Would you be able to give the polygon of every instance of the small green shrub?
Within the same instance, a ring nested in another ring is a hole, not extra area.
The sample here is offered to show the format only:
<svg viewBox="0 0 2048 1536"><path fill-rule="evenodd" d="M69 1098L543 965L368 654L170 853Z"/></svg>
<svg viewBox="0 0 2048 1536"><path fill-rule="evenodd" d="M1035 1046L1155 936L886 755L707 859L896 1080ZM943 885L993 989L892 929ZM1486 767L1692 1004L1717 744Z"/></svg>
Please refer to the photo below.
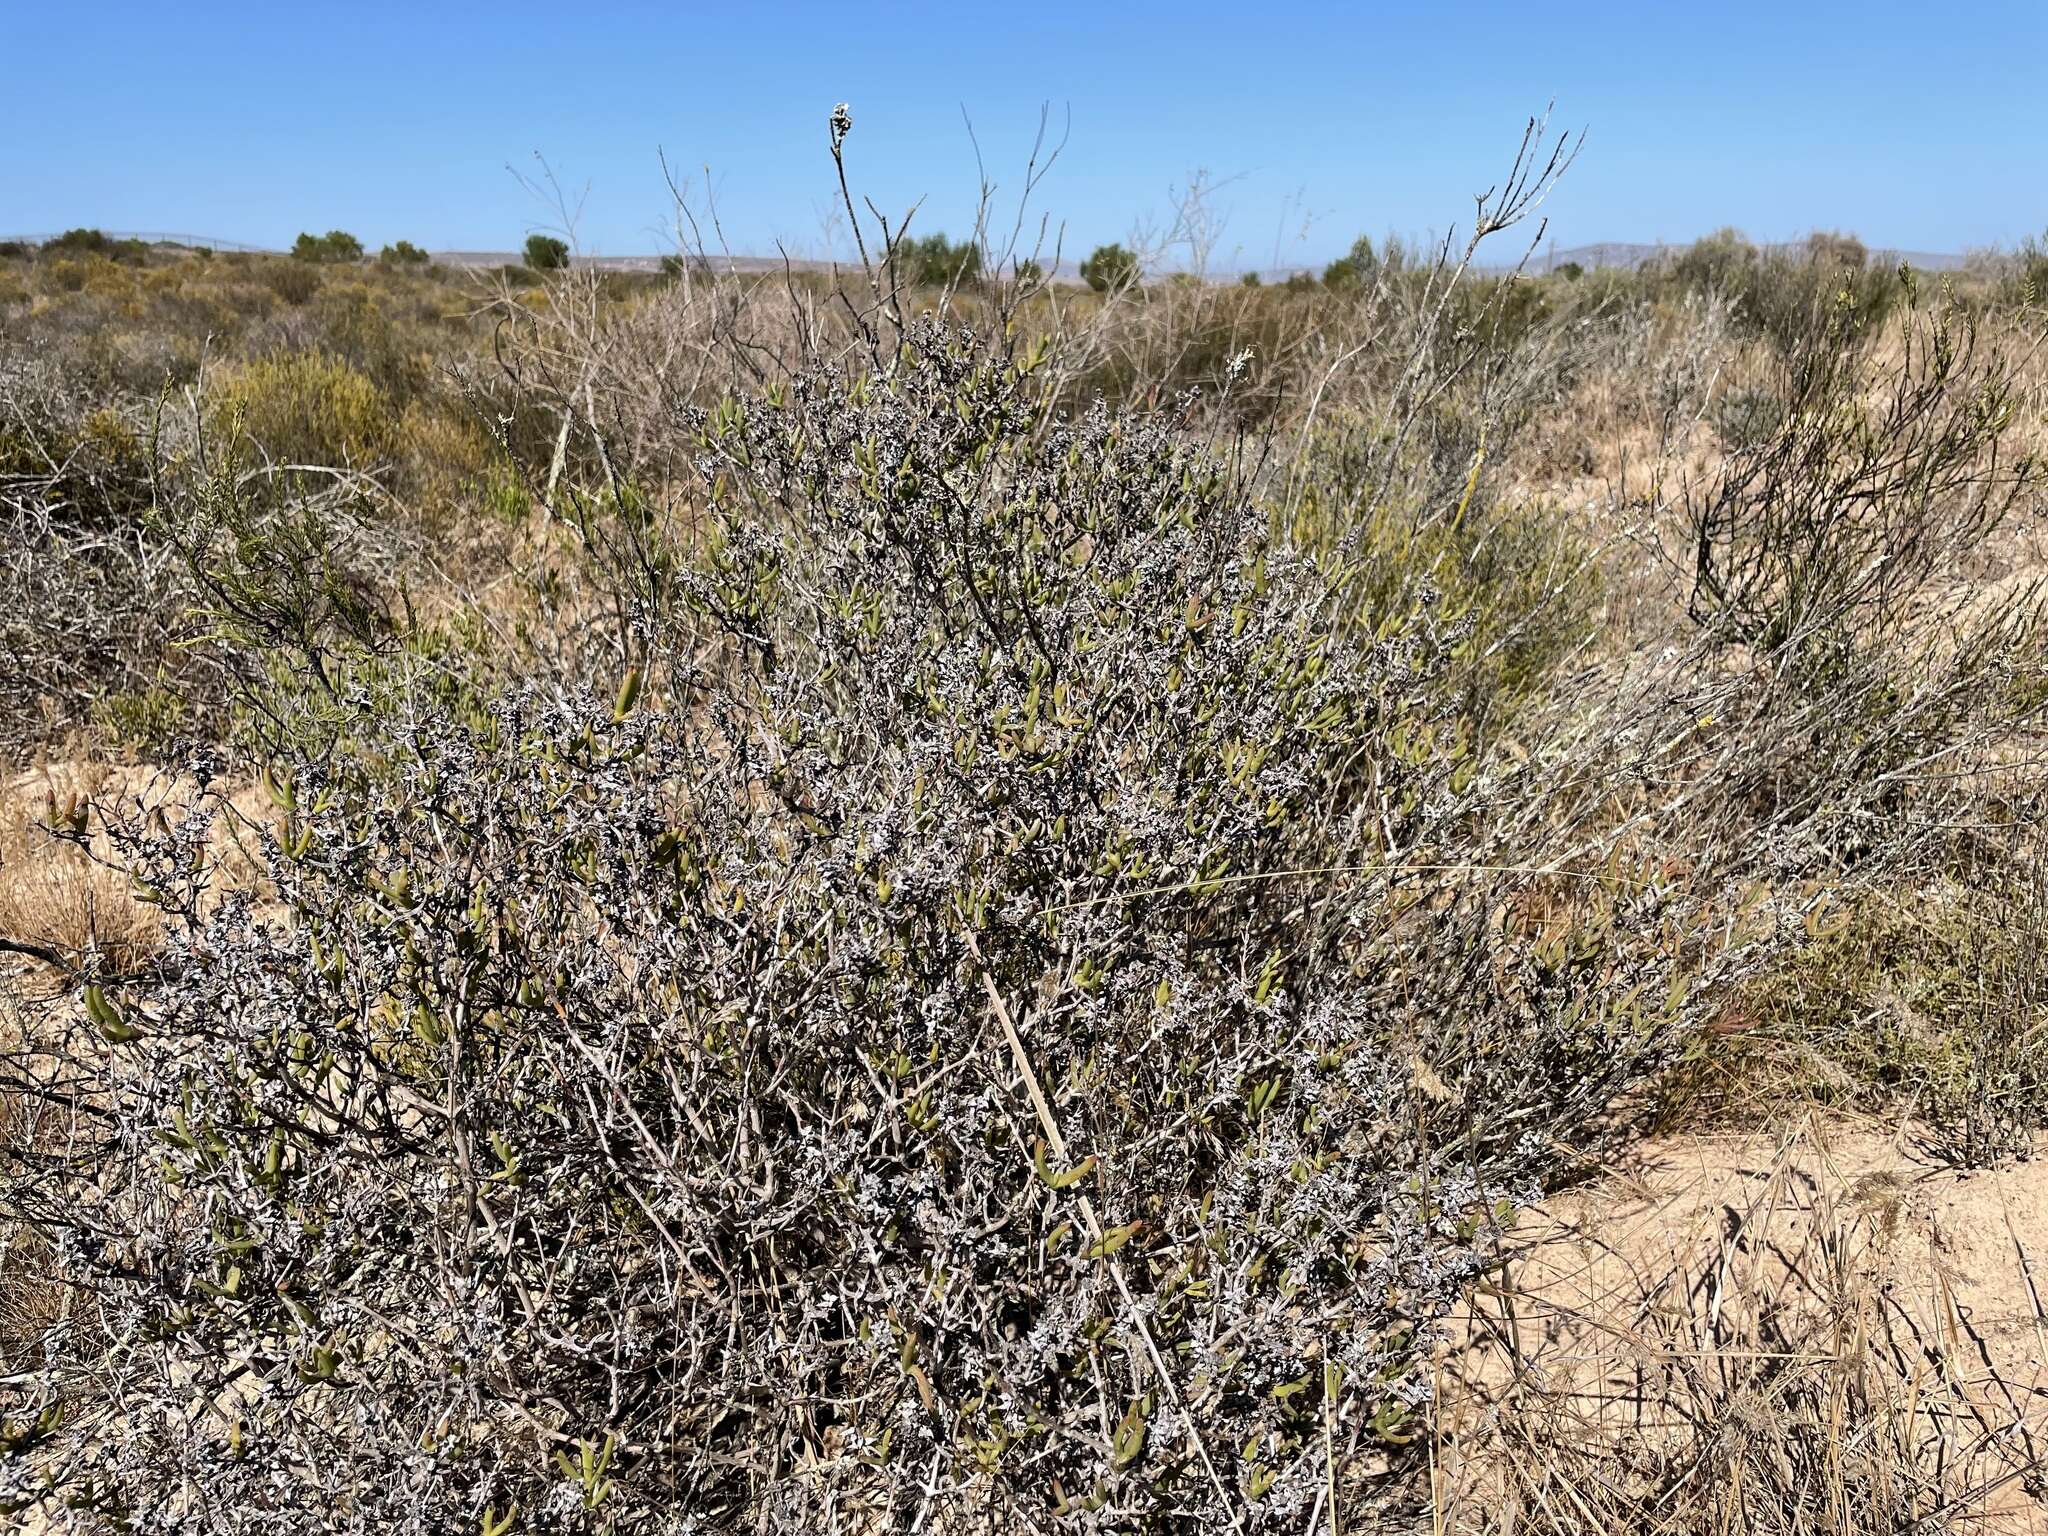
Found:
<svg viewBox="0 0 2048 1536"><path fill-rule="evenodd" d="M1700 239L1668 261L1668 271L1680 286L1694 291L1732 293L1738 291L1761 258L1757 248L1738 230L1728 227Z"/></svg>
<svg viewBox="0 0 2048 1536"><path fill-rule="evenodd" d="M241 431L275 462L327 466L366 466L386 456L393 446L393 415L384 396L370 379L331 354L290 353L241 365L225 377L215 414L217 433L238 422Z"/></svg>
<svg viewBox="0 0 2048 1536"><path fill-rule="evenodd" d="M104 741L117 750L147 761L165 761L191 723L191 712L186 697L179 691L159 685L112 691L95 701L92 710L92 722Z"/></svg>
<svg viewBox="0 0 2048 1536"><path fill-rule="evenodd" d="M1742 1052L1751 1059L1727 1097L1726 1110L1755 1115L1801 1096L1872 1113L1911 1116L1945 1156L1962 1166L1983 1167L2021 1150L2048 1121L2048 998L2041 964L2048 917L2038 880L2022 865L1998 859L1962 878L1941 880L1872 896L1853 909L1828 916L1816 940L1730 1004L1730 1030L1695 1054Z"/></svg>
<svg viewBox="0 0 2048 1536"><path fill-rule="evenodd" d="M388 244L380 250L379 262L388 266L415 267L427 265L431 259L428 252L406 240L401 239L393 244Z"/></svg>
<svg viewBox="0 0 2048 1536"><path fill-rule="evenodd" d="M322 277L314 266L298 261L270 260L262 268L262 281L278 298L291 305L302 305L319 292L322 286Z"/></svg>

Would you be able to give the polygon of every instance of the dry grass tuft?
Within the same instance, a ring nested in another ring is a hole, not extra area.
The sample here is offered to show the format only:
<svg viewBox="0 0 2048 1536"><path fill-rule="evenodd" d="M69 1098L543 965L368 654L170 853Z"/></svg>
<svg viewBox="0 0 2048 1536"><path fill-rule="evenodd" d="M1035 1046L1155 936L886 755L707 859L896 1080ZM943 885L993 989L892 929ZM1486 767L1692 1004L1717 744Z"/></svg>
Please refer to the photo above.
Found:
<svg viewBox="0 0 2048 1536"><path fill-rule="evenodd" d="M155 950L161 936L157 914L138 899L128 878L98 862L83 849L54 837L47 829L51 814L87 795L105 794L118 770L101 764L40 769L17 777L0 792L0 939L13 945L18 959L24 950L59 957L68 970L92 965L116 971L130 970Z"/></svg>
<svg viewBox="0 0 2048 1536"><path fill-rule="evenodd" d="M1690 1138L1648 1149L1641 1165L1537 1211L1497 1283L1475 1299L1464 1336L1445 1362L1433 1482L1437 1529L1478 1532L1652 1531L1730 1536L1944 1530L1984 1520L2000 1530L2048 1529L2039 1464L2048 1422L2048 1330L2035 1271L2048 1249L2048 1220L2024 1168L1967 1177L1916 1158L1901 1141L1812 1122L1778 1140Z"/></svg>

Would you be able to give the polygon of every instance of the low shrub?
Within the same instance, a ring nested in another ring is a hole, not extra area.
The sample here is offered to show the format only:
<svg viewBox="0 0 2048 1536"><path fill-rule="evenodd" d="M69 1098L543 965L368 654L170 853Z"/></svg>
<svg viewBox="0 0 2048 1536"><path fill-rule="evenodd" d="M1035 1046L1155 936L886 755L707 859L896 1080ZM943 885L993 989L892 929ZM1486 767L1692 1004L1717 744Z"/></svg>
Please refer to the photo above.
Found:
<svg viewBox="0 0 2048 1536"><path fill-rule="evenodd" d="M321 290L322 283L320 276L311 266L302 263L273 260L265 263L262 269L263 280L279 298L292 305L303 305Z"/></svg>
<svg viewBox="0 0 2048 1536"><path fill-rule="evenodd" d="M103 805L98 824L167 913L169 963L93 993L54 1055L94 1114L62 1148L0 1165L4 1209L52 1233L116 1347L48 1368L35 1406L112 1395L130 1405L120 1434L40 1446L71 1521L129 1520L146 1507L219 1531L268 1529L301 1513L380 1527L497 1528L513 1517L584 1530L938 1520L947 1528L1299 1529L1329 1492L1365 1508L1375 1476L1331 1428L1397 1459L1422 1426L1430 1335L1563 1135L1580 1139L1690 1024L1752 940L1706 930L1635 854L1616 848L1604 876L1555 891L1569 928L1507 916L1528 857L1501 832L1544 813L1547 778L1501 778L1460 740L1455 655L1474 627L1424 599L1369 626L1340 622L1384 552L1304 549L1214 460L1157 417L1051 421L1026 369L922 327L887 377L815 373L695 418L712 530L700 555L664 543L633 501L584 519L611 565L623 685L613 703L471 684L403 653L322 662L304 679L323 726L276 732L265 900L215 892L203 849L213 800L148 822Z"/></svg>
<svg viewBox="0 0 2048 1536"><path fill-rule="evenodd" d="M1982 1168L2024 1151L2048 1117L2048 996L2043 993L2044 890L2028 856L1984 859L1957 874L1870 896L1818 925L1814 941L1734 997L1715 1031L1697 1042L1665 1088L1671 1113L1752 1122L1805 1111L1816 1102L1907 1122L1930 1149L1959 1166Z"/></svg>
<svg viewBox="0 0 2048 1536"><path fill-rule="evenodd" d="M1976 319L1945 302L1907 308L1897 326L1900 362L1874 360L1869 343L1879 329L1846 292L1815 307L1784 354L1768 393L1746 397L1741 435L1716 471L1685 486L1684 511L1692 554L1694 613L1729 638L1770 650L1836 625L1867 632L1899 622L1924 581L1953 556L1980 543L2040 489L2048 465L2007 445L2019 410L2018 359L1978 350Z"/></svg>
<svg viewBox="0 0 2048 1536"><path fill-rule="evenodd" d="M274 463L364 468L384 458L393 446L394 419L383 395L369 378L335 357L317 353L289 353L240 365L222 380L215 412L216 434L239 430Z"/></svg>

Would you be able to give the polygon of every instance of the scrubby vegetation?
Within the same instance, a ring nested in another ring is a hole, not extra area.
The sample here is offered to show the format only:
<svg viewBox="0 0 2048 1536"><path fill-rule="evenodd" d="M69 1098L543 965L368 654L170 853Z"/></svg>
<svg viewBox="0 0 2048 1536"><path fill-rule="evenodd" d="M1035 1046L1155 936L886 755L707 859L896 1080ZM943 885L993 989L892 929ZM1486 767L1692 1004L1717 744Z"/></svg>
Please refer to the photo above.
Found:
<svg viewBox="0 0 2048 1536"><path fill-rule="evenodd" d="M1443 1514L1437 1384L1447 1321L1494 1272L1518 1215L1654 1125L1748 1123L1819 1102L1908 1117L1964 1165L2010 1158L2042 1123L2038 752L2048 687L2026 541L2042 509L2040 323L2023 275L1991 268L1953 285L1873 271L1845 236L1784 256L1720 236L1644 272L1485 276L1476 257L1527 217L1566 157L1534 136L1461 244L1427 257L1361 240L1318 284L1148 281L1153 256L1098 249L1076 287L1045 280L1052 253L867 225L852 273L745 276L699 251L647 276L569 268L559 241L490 276L306 235L301 259L114 252L72 237L0 265L0 709L18 759L120 761L41 799L0 850L37 879L0 889L0 950L19 963L0 1010L0 1502L62 1531L1421 1530ZM1706 1409L1640 1488L1713 1481L1726 1446Z"/></svg>
<svg viewBox="0 0 2048 1536"><path fill-rule="evenodd" d="M364 249L360 241L350 233L337 229L318 236L303 231L294 242L292 254L296 259L317 263L352 263L362 260Z"/></svg>

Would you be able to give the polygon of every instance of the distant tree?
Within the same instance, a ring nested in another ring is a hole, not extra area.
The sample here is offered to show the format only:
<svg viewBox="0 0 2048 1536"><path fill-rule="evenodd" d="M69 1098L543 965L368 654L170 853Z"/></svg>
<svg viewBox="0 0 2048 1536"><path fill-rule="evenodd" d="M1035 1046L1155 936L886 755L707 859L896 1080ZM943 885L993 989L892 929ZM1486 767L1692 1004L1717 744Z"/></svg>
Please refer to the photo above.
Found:
<svg viewBox="0 0 2048 1536"><path fill-rule="evenodd" d="M1255 270L1245 272L1240 279L1241 285L1248 288L1256 288L1262 286L1262 279L1260 273Z"/></svg>
<svg viewBox="0 0 2048 1536"><path fill-rule="evenodd" d="M319 237L303 231L297 238L291 253L295 259L318 263L351 263L362 260L365 248L356 237L345 231L336 229Z"/></svg>
<svg viewBox="0 0 2048 1536"><path fill-rule="evenodd" d="M381 249L378 260L384 265L415 266L427 264L431 258L427 252L408 241L402 239L392 244L388 244Z"/></svg>
<svg viewBox="0 0 2048 1536"><path fill-rule="evenodd" d="M1575 261L1567 261L1562 263L1554 269L1555 275L1561 275L1569 281L1575 282L1583 277L1585 269L1581 264Z"/></svg>
<svg viewBox="0 0 2048 1536"><path fill-rule="evenodd" d="M904 283L914 287L938 287L950 284L963 286L974 282L980 274L981 250L974 241L951 242L943 233L936 232L921 239L911 238L897 245L893 254L897 271Z"/></svg>
<svg viewBox="0 0 2048 1536"><path fill-rule="evenodd" d="M47 252L60 252L68 254L89 254L112 255L115 243L98 228L74 228L43 244L42 249Z"/></svg>
<svg viewBox="0 0 2048 1536"><path fill-rule="evenodd" d="M2022 296L2025 302L2037 304L2048 300L2048 236L2038 238L2030 236L2023 240L2016 254L2014 263Z"/></svg>
<svg viewBox="0 0 2048 1536"><path fill-rule="evenodd" d="M136 238L113 238L96 228L76 228L68 231L43 245L43 251L71 255L101 256L111 260L138 260L148 256L150 246Z"/></svg>
<svg viewBox="0 0 2048 1536"><path fill-rule="evenodd" d="M1114 243L1097 247L1080 266L1080 274L1089 287L1098 293L1119 290L1136 284L1142 275L1137 257L1120 244Z"/></svg>
<svg viewBox="0 0 2048 1536"><path fill-rule="evenodd" d="M1863 242L1853 234L1818 231L1811 233L1806 242L1806 253L1809 261L1817 266L1862 270L1868 262L1868 252Z"/></svg>
<svg viewBox="0 0 2048 1536"><path fill-rule="evenodd" d="M1290 292L1301 292L1311 290L1318 286L1317 279L1311 272L1297 271L1289 276L1284 285L1285 289Z"/></svg>
<svg viewBox="0 0 2048 1536"><path fill-rule="evenodd" d="M555 237L537 233L527 236L524 247L524 261L526 266L535 271L548 271L564 269L569 265L569 248L566 242Z"/></svg>
<svg viewBox="0 0 2048 1536"><path fill-rule="evenodd" d="M1701 290L1732 291L1753 271L1759 259L1758 251L1742 232L1732 227L1725 227L1697 240L1671 261L1671 274L1686 287Z"/></svg>
<svg viewBox="0 0 2048 1536"><path fill-rule="evenodd" d="M1378 259L1369 237L1362 235L1355 240L1347 253L1325 267L1322 280L1325 287L1338 291L1357 289L1371 280L1379 265Z"/></svg>

